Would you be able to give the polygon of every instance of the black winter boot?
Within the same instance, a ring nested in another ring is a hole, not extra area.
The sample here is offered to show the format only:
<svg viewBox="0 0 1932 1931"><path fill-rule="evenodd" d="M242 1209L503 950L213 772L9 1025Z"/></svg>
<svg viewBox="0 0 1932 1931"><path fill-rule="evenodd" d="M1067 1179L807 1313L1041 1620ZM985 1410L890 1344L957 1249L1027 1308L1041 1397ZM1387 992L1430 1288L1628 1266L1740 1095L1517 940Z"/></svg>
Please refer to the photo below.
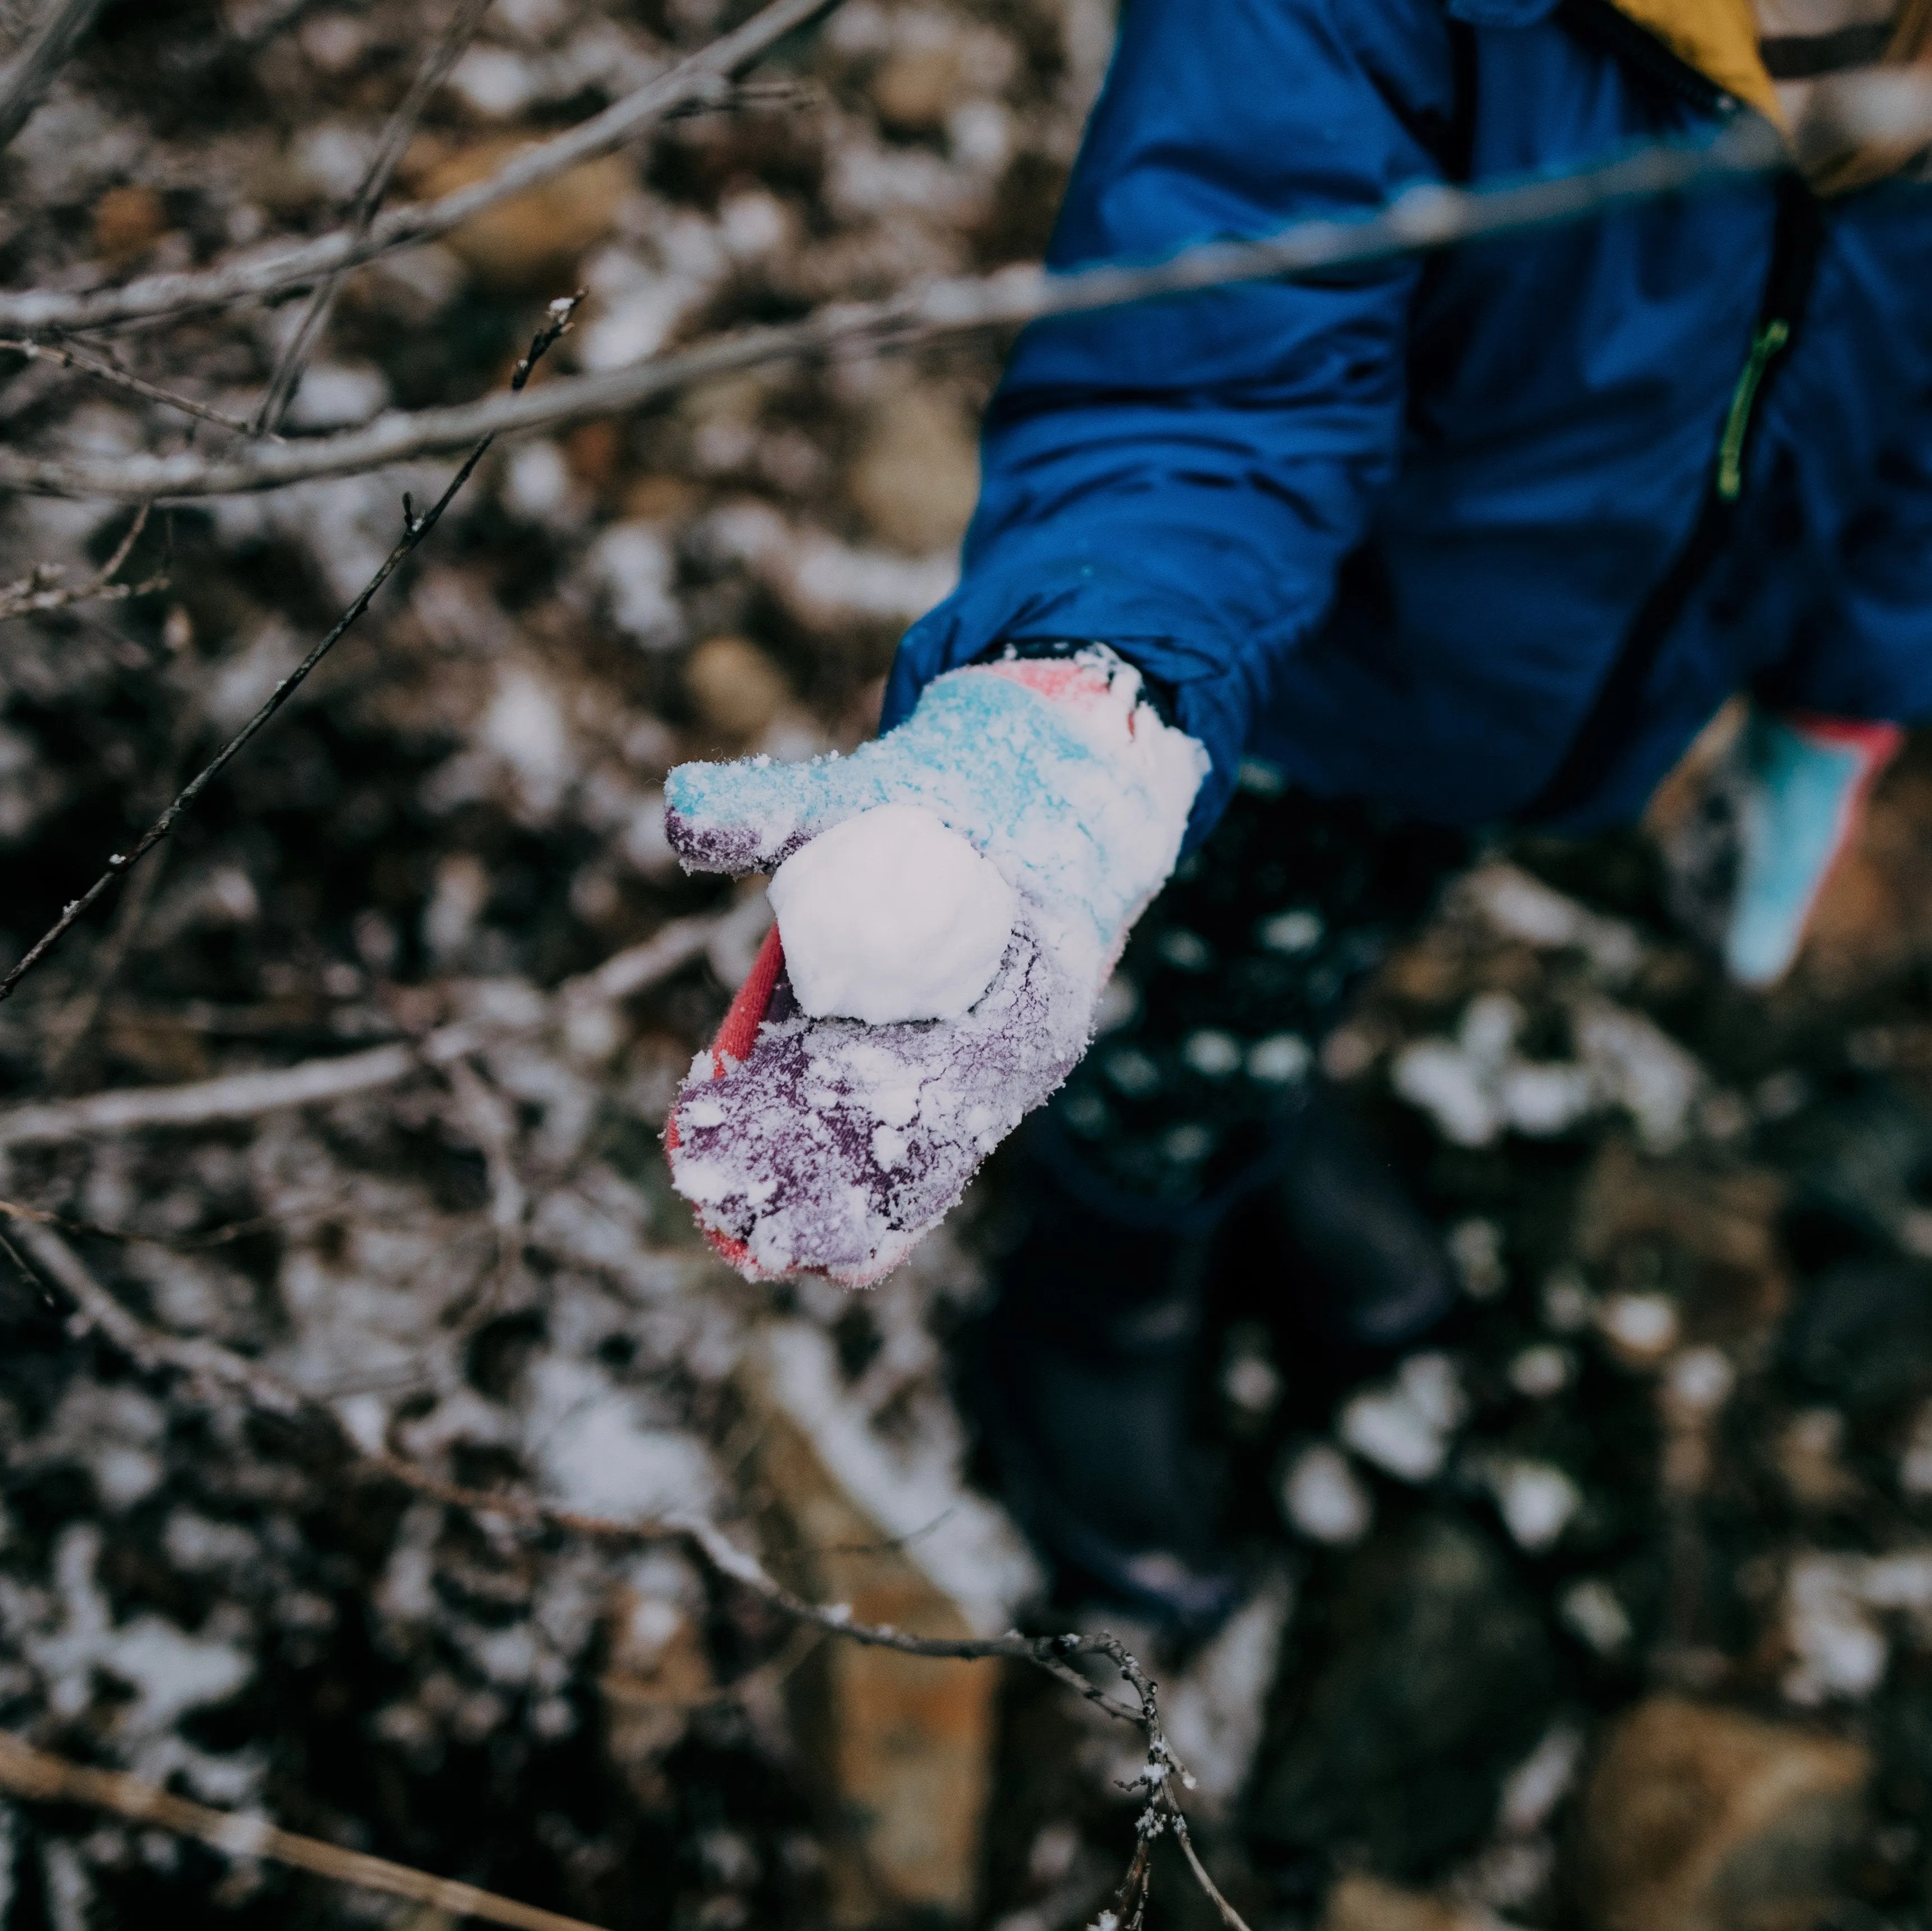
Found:
<svg viewBox="0 0 1932 1931"><path fill-rule="evenodd" d="M1444 1331L1461 1304L1460 1288L1438 1231L1420 1210L1400 1176L1372 1143L1345 1099L1324 1082L1316 1082L1288 1137L1281 1167L1268 1192L1275 1237L1294 1283L1294 1315L1298 1324L1336 1358L1336 1367L1370 1365Z"/></svg>

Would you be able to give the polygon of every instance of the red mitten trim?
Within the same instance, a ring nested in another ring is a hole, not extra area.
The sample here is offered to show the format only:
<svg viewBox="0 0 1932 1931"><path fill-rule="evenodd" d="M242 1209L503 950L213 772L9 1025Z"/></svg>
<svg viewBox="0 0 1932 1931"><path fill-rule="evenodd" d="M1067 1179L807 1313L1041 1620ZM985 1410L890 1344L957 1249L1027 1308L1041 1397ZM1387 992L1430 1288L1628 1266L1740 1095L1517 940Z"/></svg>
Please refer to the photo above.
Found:
<svg viewBox="0 0 1932 1931"><path fill-rule="evenodd" d="M734 997L710 1049L714 1080L748 1056L769 1007L784 962L781 936L776 924L767 931L751 971ZM746 1243L701 1227L706 1240L719 1255L734 1266L742 1268L749 1259ZM667 1122L663 1139L668 1156L676 1152L680 1144L674 1107Z"/></svg>
<svg viewBox="0 0 1932 1931"><path fill-rule="evenodd" d="M749 974L738 991L712 1045L715 1078L728 1070L727 1061L740 1062L748 1057L767 1011L784 963L779 930L775 923L767 931Z"/></svg>

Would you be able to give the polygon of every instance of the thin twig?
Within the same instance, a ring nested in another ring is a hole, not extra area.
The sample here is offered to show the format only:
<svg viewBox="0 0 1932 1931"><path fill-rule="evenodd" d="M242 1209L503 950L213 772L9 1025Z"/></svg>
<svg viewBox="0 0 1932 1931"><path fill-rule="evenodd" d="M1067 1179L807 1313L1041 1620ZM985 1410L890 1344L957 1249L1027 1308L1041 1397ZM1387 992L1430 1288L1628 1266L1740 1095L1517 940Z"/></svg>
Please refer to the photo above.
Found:
<svg viewBox="0 0 1932 1931"><path fill-rule="evenodd" d="M16 354L29 361L50 361L63 367L87 374L103 385L241 434L254 433L254 425L247 419L233 416L201 401L166 390L110 362L64 345L44 343L27 337L0 339L0 352Z"/></svg>
<svg viewBox="0 0 1932 1931"><path fill-rule="evenodd" d="M487 1027L458 1024L434 1030L419 1040L389 1043L363 1051L172 1086L118 1089L62 1101L29 1103L0 1111L0 1147L55 1144L104 1134L160 1128L184 1129L256 1117L274 1111L326 1103L399 1083L425 1069L446 1066L478 1050L489 1038L542 1027L577 1004L614 1004L647 990L706 955L721 937L735 934L744 908L736 907L726 913L672 921L651 937L559 988L551 1000L520 1021L492 1021Z"/></svg>
<svg viewBox="0 0 1932 1931"><path fill-rule="evenodd" d="M362 430L215 457L132 456L106 463L52 460L0 454L0 486L69 494L184 496L248 492L325 475L350 473L464 445L476 436L559 426L635 408L706 381L776 361L905 348L964 334L1245 282L1301 277L1387 263L1460 242L1527 232L1670 194L1709 190L1784 169L1790 162L1780 138L1767 121L1746 115L1708 141L1651 144L1568 175L1539 174L1468 190L1430 184L1408 190L1382 208L1359 217L1300 220L1262 241L1204 244L1150 265L1102 265L1061 274L1023 265L867 302L832 303L794 322L754 327L607 372L562 379L532 394L383 417ZM1932 133L1932 83L1928 83L1928 130Z"/></svg>
<svg viewBox="0 0 1932 1931"><path fill-rule="evenodd" d="M493 431L481 436L437 500L418 517L406 492L403 497L404 532L375 573L337 622L292 671L285 676L252 716L128 850L110 855L106 868L86 892L67 905L58 919L0 981L0 1002L9 997L22 979L109 889L168 834L212 782L287 703L344 634L358 621L387 580L434 529L496 439ZM580 293L552 302L544 323L512 376L512 392L520 391L541 356L567 331L583 297Z"/></svg>
<svg viewBox="0 0 1932 1931"><path fill-rule="evenodd" d="M124 1245L157 1246L175 1252L202 1252L230 1244L254 1234L287 1227L296 1222L333 1213L340 1204L339 1201L297 1214L259 1214L194 1234L168 1234L109 1227L96 1222L67 1217L10 1200L0 1199L0 1217L34 1222L67 1234Z"/></svg>
<svg viewBox="0 0 1932 1931"><path fill-rule="evenodd" d="M152 508L152 499L142 502L128 529L106 563L82 584L62 588L56 580L63 573L61 566L38 565L26 577L0 589L0 620L21 615L43 613L89 601L117 601L166 588L166 576L160 574L138 583L116 583L112 580L122 568L147 525Z"/></svg>
<svg viewBox="0 0 1932 1931"><path fill-rule="evenodd" d="M358 241L365 236L424 107L472 39L494 0L458 0L442 33L387 123L349 208L348 229ZM278 430L314 350L330 319L346 273L338 269L315 286L274 368L250 431L258 436Z"/></svg>
<svg viewBox="0 0 1932 1931"><path fill-rule="evenodd" d="M129 956L166 871L168 853L164 848L134 876L118 904L104 943L90 962L86 984L46 1026L47 1046L42 1067L43 1084L50 1090L56 1091L98 1023L119 974ZM191 687L187 700L178 706L170 732L169 754L164 772L142 807L152 810L178 787L202 724L202 693ZM185 645L177 640L170 646L178 651Z"/></svg>
<svg viewBox="0 0 1932 1931"><path fill-rule="evenodd" d="M1230 1931L1250 1931L1244 1918L1219 1890L1196 1851L1184 1813L1176 1803L1169 1810L1170 1828L1178 1840L1192 1874Z"/></svg>
<svg viewBox="0 0 1932 1931"><path fill-rule="evenodd" d="M230 1857L266 1859L306 1870L340 1883L411 1900L430 1912L476 1918L521 1931L598 1931L585 1921L524 1904L458 1881L440 1879L412 1867L281 1829L260 1817L206 1807L126 1774L89 1768L34 1747L13 1733L0 1731L0 1788L28 1801L82 1805L207 1843Z"/></svg>
<svg viewBox="0 0 1932 1931"><path fill-rule="evenodd" d="M32 334L96 328L121 322L198 309L220 308L316 280L396 249L438 238L490 208L624 145L674 112L721 97L730 81L784 38L838 4L838 0L775 0L750 19L578 126L517 154L494 175L431 202L406 205L377 217L360 235L345 229L296 247L263 253L216 268L152 275L120 286L83 292L32 289L0 295L0 328Z"/></svg>
<svg viewBox="0 0 1932 1931"><path fill-rule="evenodd" d="M97 1025L166 872L164 851L136 874L117 904L112 923L99 954L91 962L87 981L60 1012L48 1023L41 1078L47 1089L58 1091Z"/></svg>
<svg viewBox="0 0 1932 1931"><path fill-rule="evenodd" d="M185 1375L199 1387L230 1390L266 1412L286 1416L301 1411L304 1399L241 1355L205 1339L172 1337L142 1321L103 1287L58 1231L42 1221L16 1219L12 1222L19 1246L38 1270L74 1303L80 1331L94 1330L146 1371L167 1366Z"/></svg>
<svg viewBox="0 0 1932 1931"><path fill-rule="evenodd" d="M92 25L102 0L47 0L43 12L15 58L0 76L0 150L8 146L35 111L60 71Z"/></svg>
<svg viewBox="0 0 1932 1931"><path fill-rule="evenodd" d="M490 1192L490 1222L494 1252L487 1288L478 1297L486 1314L500 1305L522 1263L524 1227L530 1207L530 1195L518 1172L515 1116L502 1095L484 1080L467 1057L448 1061L442 1071L454 1100L458 1123L483 1156Z"/></svg>

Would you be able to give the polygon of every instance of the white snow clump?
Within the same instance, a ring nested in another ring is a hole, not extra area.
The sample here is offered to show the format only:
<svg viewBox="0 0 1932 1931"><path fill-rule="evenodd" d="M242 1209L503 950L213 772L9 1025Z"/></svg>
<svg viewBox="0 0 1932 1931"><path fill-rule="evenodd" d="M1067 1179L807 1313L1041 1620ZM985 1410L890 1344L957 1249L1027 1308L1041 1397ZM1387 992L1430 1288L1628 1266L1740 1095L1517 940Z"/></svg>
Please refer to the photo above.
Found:
<svg viewBox="0 0 1932 1931"><path fill-rule="evenodd" d="M843 1016L874 1024L961 1018L986 994L1002 961L1018 910L1015 891L994 865L930 810L915 805L891 803L856 814L813 839L779 867L769 887L793 989L804 1012L814 1018Z"/></svg>

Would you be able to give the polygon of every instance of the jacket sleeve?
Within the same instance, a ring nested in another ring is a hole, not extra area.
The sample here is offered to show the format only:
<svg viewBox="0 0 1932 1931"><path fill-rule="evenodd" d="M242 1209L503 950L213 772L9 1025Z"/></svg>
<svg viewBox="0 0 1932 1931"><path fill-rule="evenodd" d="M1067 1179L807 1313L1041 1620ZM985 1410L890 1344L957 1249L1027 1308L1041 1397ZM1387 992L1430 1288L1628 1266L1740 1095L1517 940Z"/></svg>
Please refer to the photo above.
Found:
<svg viewBox="0 0 1932 1931"><path fill-rule="evenodd" d="M1232 789L1250 724L1280 666L1326 612L1340 561L1361 540L1372 494L1394 467L1402 427L1406 317L1418 270L1409 262L1312 282L1245 285L1034 325L1022 335L984 427L981 499L965 539L960 588L905 636L886 692L887 726L908 714L924 682L1005 639L1065 637L1106 640L1174 692L1180 721L1208 746L1215 769L1197 802L1190 842L1210 829ZM1300 217L1359 215L1419 181L1440 179L1456 100L1450 26L1438 0L1130 0L1108 79L1087 131L1048 256L1054 268L1156 258L1206 239L1257 237Z"/></svg>

